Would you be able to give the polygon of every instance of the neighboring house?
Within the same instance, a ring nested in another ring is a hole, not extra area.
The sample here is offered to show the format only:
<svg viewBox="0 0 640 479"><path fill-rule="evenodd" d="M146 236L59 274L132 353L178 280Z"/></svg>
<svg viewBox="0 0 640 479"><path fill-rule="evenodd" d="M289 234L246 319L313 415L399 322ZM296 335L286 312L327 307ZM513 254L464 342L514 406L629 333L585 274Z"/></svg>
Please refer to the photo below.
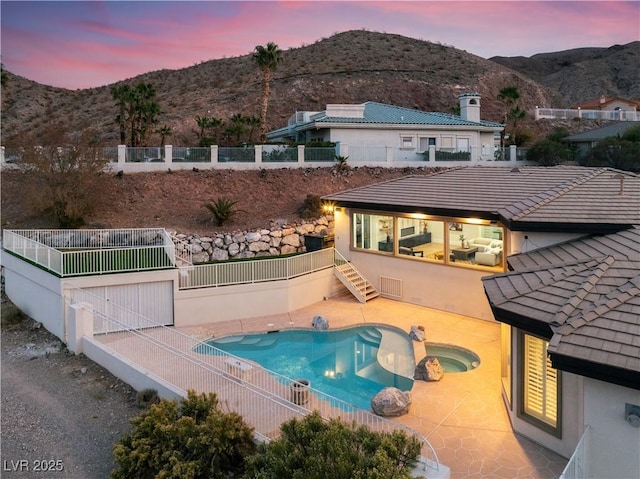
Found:
<svg viewBox="0 0 640 479"><path fill-rule="evenodd" d="M335 245L385 296L487 320L503 322L503 396L515 430L569 458L588 425L598 452L588 458L598 473L588 477L638 477L639 420L640 400L640 176L610 168L553 167L488 168L474 167L446 170L427 176L412 176L325 196L335 209Z"/></svg>
<svg viewBox="0 0 640 479"><path fill-rule="evenodd" d="M475 92L459 95L460 115L435 112L426 112L374 102L367 102L360 104L329 104L323 112L296 112L290 119L287 126L267 133L268 140L274 142L330 142L341 143L341 156L348 156L355 161L361 161L349 147L367 147L369 151L362 151L363 155L372 155L375 148L391 148L397 157L393 161L423 159L433 161L462 161L493 160L495 148L499 146L500 132L505 128L502 124L480 120L480 95Z"/></svg>
<svg viewBox="0 0 640 479"><path fill-rule="evenodd" d="M575 157L576 161L580 161L586 157L594 146L606 138L622 136L627 130L640 125L640 121L625 121L611 124L603 127L572 135L563 139L565 141L576 148L576 153Z"/></svg>
<svg viewBox="0 0 640 479"><path fill-rule="evenodd" d="M613 111L637 111L640 106L640 102L632 100L630 100L614 97L609 97L602 95L601 97L581 102L573 106L572 109L592 110Z"/></svg>

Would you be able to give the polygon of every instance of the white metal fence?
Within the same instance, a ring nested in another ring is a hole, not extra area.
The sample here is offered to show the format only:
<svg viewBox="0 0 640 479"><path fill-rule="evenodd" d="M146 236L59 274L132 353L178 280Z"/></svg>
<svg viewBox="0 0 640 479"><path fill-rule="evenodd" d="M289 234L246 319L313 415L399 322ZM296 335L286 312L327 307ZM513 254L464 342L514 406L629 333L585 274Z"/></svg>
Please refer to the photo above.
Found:
<svg viewBox="0 0 640 479"><path fill-rule="evenodd" d="M108 302L102 298L85 292L71 294L78 300L92 304L94 313L94 331L107 331L96 337L105 347L170 383L182 391L214 392L222 403L242 416L263 438L276 438L279 434L281 424L295 417L301 417L316 409L324 418L339 418L345 421L367 426L372 430L384 432L403 431L421 442L422 467L437 471L440 467L436 452L425 437L407 426L383 418L319 391L295 378L288 378L265 369L257 364L224 352L200 340L159 324L134 312Z"/></svg>
<svg viewBox="0 0 640 479"><path fill-rule="evenodd" d="M3 248L62 277L70 276L159 269L173 267L175 263L175 246L165 229L90 229L85 230L4 230L3 235Z"/></svg>
<svg viewBox="0 0 640 479"><path fill-rule="evenodd" d="M180 267L179 282L179 289L187 289L224 286L238 284L256 283L268 281L291 279L309 273L334 266L335 257L335 250L331 247L314 252L282 258L256 259Z"/></svg>
<svg viewBox="0 0 640 479"><path fill-rule="evenodd" d="M640 121L640 112L633 110L594 110L570 109L536 108L531 112L536 120L541 119L576 119L597 120L620 121Z"/></svg>
<svg viewBox="0 0 640 479"><path fill-rule="evenodd" d="M559 479L585 479L589 477L588 464L589 458L590 426L587 425L579 442L564 470Z"/></svg>

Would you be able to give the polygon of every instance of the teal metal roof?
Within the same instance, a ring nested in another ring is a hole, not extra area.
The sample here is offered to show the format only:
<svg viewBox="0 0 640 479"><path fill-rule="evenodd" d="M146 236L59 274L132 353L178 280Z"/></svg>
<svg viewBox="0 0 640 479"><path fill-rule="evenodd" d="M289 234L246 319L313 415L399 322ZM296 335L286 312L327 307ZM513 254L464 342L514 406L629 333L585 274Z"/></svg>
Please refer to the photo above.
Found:
<svg viewBox="0 0 640 479"><path fill-rule="evenodd" d="M325 111L323 116L319 116L309 123L335 123L352 124L356 123L365 124L386 124L425 125L448 126L469 126L495 128L504 128L502 124L493 122L485 121L476 122L464 120L458 115L449 114L438 112L427 112L369 101L364 103L365 108L363 117L333 117L327 116Z"/></svg>

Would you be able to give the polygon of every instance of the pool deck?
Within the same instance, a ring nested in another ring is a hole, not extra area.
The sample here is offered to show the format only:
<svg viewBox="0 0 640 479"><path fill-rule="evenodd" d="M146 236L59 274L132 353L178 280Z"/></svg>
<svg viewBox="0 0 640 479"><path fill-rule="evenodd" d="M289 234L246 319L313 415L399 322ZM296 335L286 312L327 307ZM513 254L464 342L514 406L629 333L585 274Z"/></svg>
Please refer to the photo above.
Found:
<svg viewBox="0 0 640 479"><path fill-rule="evenodd" d="M312 318L319 314L328 319L330 329L362 324L380 323L394 325L408 332L412 325L424 325L427 342L449 343L472 350L481 358L480 367L464 373L445 373L443 380L436 382L415 381L412 391L412 403L409 414L393 419L411 427L425 436L435 449L441 463L450 468L452 479L522 478L549 479L559 477L568 460L513 432L501 393L500 368L500 323L480 320L410 304L381 298L362 304L345 294L287 314L209 324L179 330L200 337L218 337L231 334L271 331L290 328L311 327ZM417 362L425 356L423 343L414 342Z"/></svg>

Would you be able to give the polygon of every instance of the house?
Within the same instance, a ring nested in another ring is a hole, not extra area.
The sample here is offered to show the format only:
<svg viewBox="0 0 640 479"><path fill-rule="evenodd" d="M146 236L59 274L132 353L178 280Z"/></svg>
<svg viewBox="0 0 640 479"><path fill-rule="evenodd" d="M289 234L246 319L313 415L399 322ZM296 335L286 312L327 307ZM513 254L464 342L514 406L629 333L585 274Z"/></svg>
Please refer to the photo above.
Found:
<svg viewBox="0 0 640 479"><path fill-rule="evenodd" d="M594 129L581 133L568 136L563 140L576 148L575 160L578 161L585 159L593 147L606 138L613 137L621 137L628 129L640 126L640 121L624 121L613 123L600 128Z"/></svg>
<svg viewBox="0 0 640 479"><path fill-rule="evenodd" d="M480 95L476 93L466 93L459 96L460 115L435 112L426 112L369 101L361 104L329 104L323 112L296 112L290 119L287 126L267 133L268 140L274 142L335 142L341 145L341 156L348 156L354 161L361 161L354 147L368 147L359 154L372 156L372 148L391 148L396 156L393 160L464 161L493 160L495 147L499 145L500 133L505 126L480 119Z"/></svg>
<svg viewBox="0 0 640 479"><path fill-rule="evenodd" d="M502 394L515 431L569 458L586 434L594 451L589 452L590 477L638 477L640 466L637 453L640 442L640 229L640 175L611 169L563 166L506 168L471 167L446 170L427 176L412 176L325 196L335 210L335 244L364 275L377 284L381 294L404 301L502 323Z"/></svg>
<svg viewBox="0 0 640 479"><path fill-rule="evenodd" d="M503 394L513 426L517 431L556 450L563 450L566 438L587 432L589 443L589 477L637 477L640 472L638 449L640 442L640 227L601 236L593 236L512 256L508 261L511 272L482 279L495 319L503 324L502 354Z"/></svg>
<svg viewBox="0 0 640 479"><path fill-rule="evenodd" d="M630 100L614 97L608 97L602 94L599 98L587 100L579 103L573 106L572 109L591 110L616 111L637 111L640 106L640 102L632 100Z"/></svg>

